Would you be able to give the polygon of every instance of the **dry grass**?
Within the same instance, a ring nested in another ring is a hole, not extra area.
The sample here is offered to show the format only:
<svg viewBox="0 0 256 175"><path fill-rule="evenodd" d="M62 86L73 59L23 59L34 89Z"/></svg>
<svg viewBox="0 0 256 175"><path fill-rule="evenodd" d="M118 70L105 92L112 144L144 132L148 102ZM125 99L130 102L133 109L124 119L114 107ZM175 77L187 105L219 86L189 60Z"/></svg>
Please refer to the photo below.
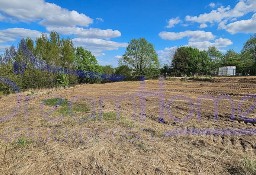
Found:
<svg viewBox="0 0 256 175"><path fill-rule="evenodd" d="M33 90L18 94L20 102L16 104L17 94L3 96L0 100L1 116L9 115L9 119L2 116L0 124L0 174L222 174L249 173L248 167L251 168L251 161L241 165L244 157L256 157L256 135L238 135L198 134L194 135L185 134L184 131L191 132L197 128L202 129L209 128L213 130L225 128L238 129L255 129L255 125L243 122L238 118L239 114L238 105L243 97L252 94L256 94L255 82L256 78L252 77L247 79L241 78L217 78L213 82L169 80L162 83L155 80L147 80L143 91L140 82L127 82L87 85L79 85L73 88L63 89L53 89ZM197 110L193 111L199 103L197 97L204 95L211 95L215 97L226 94L230 95L234 103L234 112L236 120L230 120L231 104L226 100L220 101L218 120L214 120L214 106L211 100L203 98L200 112L201 116L199 121ZM254 103L253 99L247 99L241 107L243 113ZM170 108L171 100L175 95L184 95L187 99L174 100ZM172 136L167 136L167 132L180 130L184 132ZM161 112L159 101L164 98L164 108ZM185 122L180 122L187 114L191 114L189 119ZM62 103L56 103L56 99L67 99ZM43 102L50 99L55 99L48 105ZM251 110L251 118L255 117L255 110ZM190 108L187 98L191 98L192 107ZM145 103L145 109L141 104ZM161 114L162 120L158 120Z"/></svg>

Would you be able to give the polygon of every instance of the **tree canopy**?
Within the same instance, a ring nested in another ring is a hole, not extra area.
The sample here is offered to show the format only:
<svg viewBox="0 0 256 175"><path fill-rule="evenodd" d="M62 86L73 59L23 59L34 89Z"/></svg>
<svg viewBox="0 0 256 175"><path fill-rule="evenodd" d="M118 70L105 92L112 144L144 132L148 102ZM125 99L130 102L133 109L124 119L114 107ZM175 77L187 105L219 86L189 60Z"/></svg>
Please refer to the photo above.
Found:
<svg viewBox="0 0 256 175"><path fill-rule="evenodd" d="M191 76L189 75L200 74L210 74L211 68L212 65L211 60L206 51L199 51L198 49L190 47L181 47L177 49L173 58L172 64L172 68L176 75L180 76L184 75Z"/></svg>
<svg viewBox="0 0 256 175"><path fill-rule="evenodd" d="M151 77L153 72L154 75L159 75L159 64L158 57L154 48L154 46L145 39L143 38L139 38L141 39L132 39L126 49L126 51L122 58L120 62L121 65L126 65L132 69L133 70L135 75L143 75Z"/></svg>

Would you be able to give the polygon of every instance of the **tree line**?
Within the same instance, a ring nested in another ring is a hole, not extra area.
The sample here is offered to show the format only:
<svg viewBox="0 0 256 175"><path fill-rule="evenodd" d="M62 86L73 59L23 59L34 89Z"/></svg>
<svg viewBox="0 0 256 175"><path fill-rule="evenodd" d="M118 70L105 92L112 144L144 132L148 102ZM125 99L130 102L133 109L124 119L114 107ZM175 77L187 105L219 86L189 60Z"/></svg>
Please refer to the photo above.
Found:
<svg viewBox="0 0 256 175"><path fill-rule="evenodd" d="M170 65L166 65L161 69L161 73L175 76L179 76L208 75L217 75L218 71L218 68L228 66L236 66L237 75L256 75L256 33L247 40L243 47L243 48L239 54L233 50L229 50L224 53L220 51L215 47L210 47L205 51L200 51L199 49L190 47L181 47L177 49L173 57L172 64Z"/></svg>
<svg viewBox="0 0 256 175"><path fill-rule="evenodd" d="M61 86L65 87L83 83L102 83L126 80L139 80L143 77L147 79L157 78L161 75L177 76L208 75L215 75L219 67L226 66L236 66L238 74L245 75L256 75L256 35L253 35L245 44L240 54L230 49L224 54L215 47L210 47L205 51L201 51L196 48L188 47L181 47L177 49L172 59L172 64L160 67L158 56L153 45L143 38L136 39L132 39L129 43L123 56L119 61L119 65L116 69L109 65L105 66L99 65L96 58L90 51L80 47L74 47L71 39L61 38L57 32L51 32L48 36L43 34L34 41L30 38L22 39L19 43L17 49L13 46L7 48L4 54L0 56L0 75L14 82L23 90L34 88L49 88ZM0 91L8 93L12 91L5 83L0 82Z"/></svg>

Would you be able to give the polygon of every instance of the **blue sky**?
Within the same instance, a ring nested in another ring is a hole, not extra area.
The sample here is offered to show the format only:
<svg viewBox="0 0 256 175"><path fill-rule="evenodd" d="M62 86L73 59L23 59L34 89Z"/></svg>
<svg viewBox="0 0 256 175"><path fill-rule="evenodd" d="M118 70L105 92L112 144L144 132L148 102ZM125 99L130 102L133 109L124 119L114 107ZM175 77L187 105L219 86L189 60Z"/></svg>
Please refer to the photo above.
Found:
<svg viewBox="0 0 256 175"><path fill-rule="evenodd" d="M166 0L138 0L134 1L114 0L102 1L104 0L78 0L74 1L70 0L0 0L0 51L11 45L17 45L17 41L23 37L30 37L34 39L42 33L48 33L53 30L61 34L62 36L71 38L76 46L82 46L92 51L97 58L100 64L117 66L119 57L124 54L125 48L131 39L143 37L154 45L162 64L170 62L171 58L177 47L188 45L202 50L206 49L210 46L215 46L219 49L224 52L230 48L238 52L242 49L244 42L254 33L256 33L256 0L224 0L220 1L210 0L182 0L178 1Z"/></svg>

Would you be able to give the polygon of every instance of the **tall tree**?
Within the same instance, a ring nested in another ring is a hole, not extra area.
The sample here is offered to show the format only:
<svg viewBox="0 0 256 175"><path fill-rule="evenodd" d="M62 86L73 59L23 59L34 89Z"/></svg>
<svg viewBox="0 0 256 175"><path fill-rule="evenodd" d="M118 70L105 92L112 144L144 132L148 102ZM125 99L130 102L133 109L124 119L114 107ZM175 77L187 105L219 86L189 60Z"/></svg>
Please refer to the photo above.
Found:
<svg viewBox="0 0 256 175"><path fill-rule="evenodd" d="M228 50L224 56L221 63L223 67L224 66L239 66L240 58L240 54L236 53L234 50Z"/></svg>
<svg viewBox="0 0 256 175"><path fill-rule="evenodd" d="M45 60L48 64L51 62L50 56L49 58L48 55L48 48L50 47L48 41L48 39L46 35L42 34L39 38L36 39L35 54L35 55L37 58Z"/></svg>
<svg viewBox="0 0 256 175"><path fill-rule="evenodd" d="M105 65L107 66L102 66L102 71L105 75L106 74L110 75L115 73L115 69L110 65Z"/></svg>
<svg viewBox="0 0 256 175"><path fill-rule="evenodd" d="M212 68L212 64L211 60L206 51L199 51L198 49L190 47L181 47L176 50L172 63L172 68L175 74L179 76L186 75L191 76L189 75L200 74L210 74L210 72Z"/></svg>
<svg viewBox="0 0 256 175"><path fill-rule="evenodd" d="M48 42L48 59L51 60L51 64L60 66L61 64L61 58L60 60L61 52L61 42L59 34L56 32L51 32L50 34L50 38Z"/></svg>
<svg viewBox="0 0 256 175"><path fill-rule="evenodd" d="M63 39L61 41L61 66L65 68L73 68L73 64L75 59L75 49L71 40L67 40Z"/></svg>
<svg viewBox="0 0 256 175"><path fill-rule="evenodd" d="M221 67L221 62L223 58L223 54L214 46L210 47L209 47L207 51L208 56L209 56L212 61L212 69L218 70L219 67Z"/></svg>
<svg viewBox="0 0 256 175"><path fill-rule="evenodd" d="M127 66L126 65L122 65L118 67L115 69L115 74L120 75L126 76L125 77L125 79L129 79L130 78L132 74L132 70Z"/></svg>
<svg viewBox="0 0 256 175"><path fill-rule="evenodd" d="M250 39L246 41L242 50L242 54L241 56L244 62L250 63L251 62L250 68L247 73L248 74L252 75L256 75L256 34L254 34L254 35L250 37Z"/></svg>
<svg viewBox="0 0 256 175"><path fill-rule="evenodd" d="M135 39L131 40L131 41L126 49L126 51L121 60L121 65L126 65L130 67L130 68L134 70L136 75L146 75L146 76L155 71L155 73L159 75L159 64L158 57L154 48L153 45L143 38L139 38L141 39Z"/></svg>
<svg viewBox="0 0 256 175"><path fill-rule="evenodd" d="M99 72L100 73L102 72L102 68L99 65L96 58L90 51L86 50L82 47L79 47L75 49L77 50L76 51L75 66L80 72L78 79L79 83L91 83L98 82L100 78Z"/></svg>
<svg viewBox="0 0 256 175"><path fill-rule="evenodd" d="M78 47L77 49L76 47L75 58L76 56L75 60L76 68L77 69L85 71L100 72L102 71L98 63L96 58L90 51L86 50L82 47Z"/></svg>

